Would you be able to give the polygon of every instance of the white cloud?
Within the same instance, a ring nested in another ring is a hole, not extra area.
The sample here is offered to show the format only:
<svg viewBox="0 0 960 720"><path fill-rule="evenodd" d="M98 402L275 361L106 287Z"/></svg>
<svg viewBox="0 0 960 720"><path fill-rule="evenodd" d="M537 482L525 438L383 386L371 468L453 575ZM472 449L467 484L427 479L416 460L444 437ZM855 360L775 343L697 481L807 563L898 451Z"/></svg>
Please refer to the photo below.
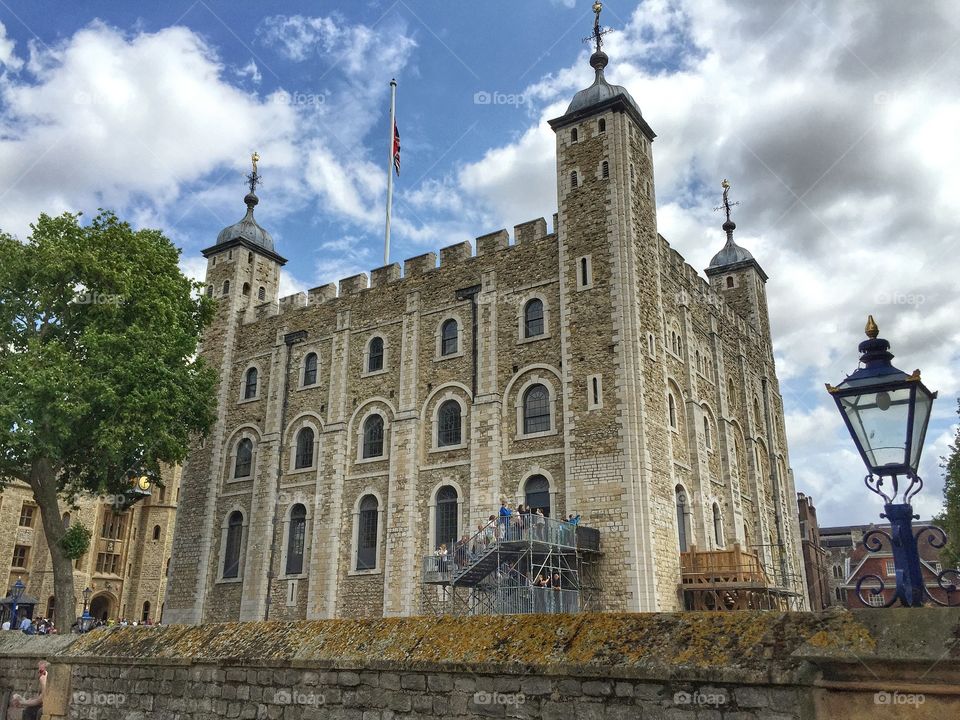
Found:
<svg viewBox="0 0 960 720"><path fill-rule="evenodd" d="M5 24L0 23L0 66L5 70L17 71L21 69L23 65L23 61L14 53L15 45L14 41L7 37Z"/></svg>
<svg viewBox="0 0 960 720"><path fill-rule="evenodd" d="M0 207L5 229L22 234L39 212L88 211L100 206L124 209L173 205L184 184L206 177L215 170L240 165L253 147L292 143L297 122L295 112L279 104L259 101L226 82L217 56L191 31L178 27L127 37L116 29L96 22L51 49L34 49L30 65L31 81L2 77L0 91L5 108L0 124ZM224 205L211 208L222 214Z"/></svg>

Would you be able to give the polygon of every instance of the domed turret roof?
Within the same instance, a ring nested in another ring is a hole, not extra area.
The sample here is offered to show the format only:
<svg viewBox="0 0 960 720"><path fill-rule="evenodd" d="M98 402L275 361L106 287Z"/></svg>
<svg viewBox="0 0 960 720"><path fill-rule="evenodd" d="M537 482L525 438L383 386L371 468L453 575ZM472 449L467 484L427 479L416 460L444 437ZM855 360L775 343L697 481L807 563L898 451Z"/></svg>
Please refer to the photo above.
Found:
<svg viewBox="0 0 960 720"><path fill-rule="evenodd" d="M632 108L636 110L637 114L641 114L639 106L629 93L623 86L609 84L604 77L603 70L608 63L608 56L603 51L598 51L591 56L590 63L596 72L596 78L592 85L580 91L575 95L568 108L565 115L595 106L618 97L623 97Z"/></svg>
<svg viewBox="0 0 960 720"><path fill-rule="evenodd" d="M255 194L250 193L243 199L247 206L247 211L244 217L238 222L226 227L218 234L217 245L236 240L245 240L270 252L275 252L273 239L269 232L260 226L254 218L254 208L259 201Z"/></svg>
<svg viewBox="0 0 960 720"><path fill-rule="evenodd" d="M733 231L737 226L731 221L724 223L723 228L727 234L727 241L723 248L715 255L710 262L709 267L714 268L726 266L754 259L753 255L746 249L736 244L733 238Z"/></svg>

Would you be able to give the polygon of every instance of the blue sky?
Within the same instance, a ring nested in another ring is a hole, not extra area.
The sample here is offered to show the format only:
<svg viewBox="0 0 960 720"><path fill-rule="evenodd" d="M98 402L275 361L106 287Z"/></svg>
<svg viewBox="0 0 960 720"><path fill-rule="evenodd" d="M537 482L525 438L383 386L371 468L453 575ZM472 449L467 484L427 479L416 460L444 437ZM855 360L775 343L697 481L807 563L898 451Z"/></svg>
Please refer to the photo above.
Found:
<svg viewBox="0 0 960 720"><path fill-rule="evenodd" d="M202 278L201 249L213 243L220 228L241 218L250 152L261 154L258 220L274 234L279 252L289 258L282 289L291 293L381 265L390 77L399 79L398 120L403 140L403 173L396 186L393 261L555 212L554 147L547 119L561 114L573 93L593 80L582 38L592 30L589 0L471 3L410 0L395 2L10 2L0 4L0 227L24 237L37 213L110 208L139 225L160 227L183 248L184 271ZM608 38L609 79L628 87L659 137L654 145L660 232L699 269L723 243L716 206L722 177L732 181L738 239L767 270L774 339L797 487L814 496L823 524L871 521L881 506L862 486L863 469L822 386L853 371L866 313L874 313L902 368L922 367L927 384L941 392L925 455L926 488L917 505L924 515L937 510L942 485L935 460L946 452L956 418L958 315L955 203L960 193L960 108L954 80L960 71L960 29L947 1L931 0L922 14L896 3L722 0L606 1L603 22L618 31Z"/></svg>

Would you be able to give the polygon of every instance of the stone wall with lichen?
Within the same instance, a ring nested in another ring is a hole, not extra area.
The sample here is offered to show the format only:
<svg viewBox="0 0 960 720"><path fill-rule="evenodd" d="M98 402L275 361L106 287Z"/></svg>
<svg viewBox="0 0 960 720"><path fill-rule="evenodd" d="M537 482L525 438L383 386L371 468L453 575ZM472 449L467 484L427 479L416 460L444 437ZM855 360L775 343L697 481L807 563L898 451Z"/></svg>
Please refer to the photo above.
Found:
<svg viewBox="0 0 960 720"><path fill-rule="evenodd" d="M478 618L393 618L285 623L244 623L104 629L82 636L48 639L0 634L0 692L35 693L35 662L44 655L52 663L46 710L50 718L197 720L204 718L441 718L520 717L550 720L573 717L609 719L666 718L673 720L828 720L841 712L849 720L878 717L876 697L907 698L912 705L903 711L918 719L953 717L960 706L954 636L960 628L960 610L906 609L831 613L619 614Z"/></svg>

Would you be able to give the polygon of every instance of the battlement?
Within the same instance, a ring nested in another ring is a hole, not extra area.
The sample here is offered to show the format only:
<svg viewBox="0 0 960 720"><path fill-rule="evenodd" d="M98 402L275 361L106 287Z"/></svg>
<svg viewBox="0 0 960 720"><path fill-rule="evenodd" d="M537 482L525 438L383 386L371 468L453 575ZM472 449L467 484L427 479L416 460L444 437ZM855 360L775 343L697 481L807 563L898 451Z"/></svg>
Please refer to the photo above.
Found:
<svg viewBox="0 0 960 720"><path fill-rule="evenodd" d="M464 241L441 248L438 253L429 252L406 259L402 264L396 262L373 269L368 273L360 273L302 292L281 298L277 301L264 303L256 307L253 316L246 322L256 322L265 318L283 314L309 306L323 304L366 291L383 287L389 284L419 277L436 270L462 265L481 256L487 256L523 245L556 237L556 227L558 215L554 214L554 233L548 234L546 220L542 217L519 224L514 227L514 239L513 244L507 230L503 229L477 237L474 244ZM472 253L475 245L477 253Z"/></svg>

